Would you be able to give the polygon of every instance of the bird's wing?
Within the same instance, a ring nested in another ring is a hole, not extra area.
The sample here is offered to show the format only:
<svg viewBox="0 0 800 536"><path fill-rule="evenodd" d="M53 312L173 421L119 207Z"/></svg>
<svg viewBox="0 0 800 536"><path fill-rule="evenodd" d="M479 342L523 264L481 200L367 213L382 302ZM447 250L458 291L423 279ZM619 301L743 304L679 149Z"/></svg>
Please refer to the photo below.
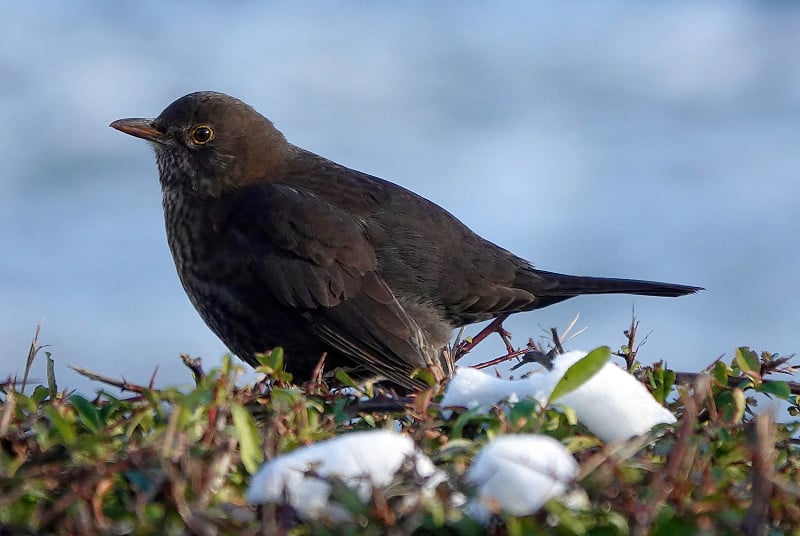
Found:
<svg viewBox="0 0 800 536"><path fill-rule="evenodd" d="M307 191L280 184L261 184L239 189L229 225L241 246L236 249L246 256L260 292L268 293L273 300L309 319L312 331L320 340L372 372L405 387L420 387L408 377L413 370L438 364L437 349L430 348L420 327L405 311L390 288L377 272L377 259L366 222Z"/></svg>

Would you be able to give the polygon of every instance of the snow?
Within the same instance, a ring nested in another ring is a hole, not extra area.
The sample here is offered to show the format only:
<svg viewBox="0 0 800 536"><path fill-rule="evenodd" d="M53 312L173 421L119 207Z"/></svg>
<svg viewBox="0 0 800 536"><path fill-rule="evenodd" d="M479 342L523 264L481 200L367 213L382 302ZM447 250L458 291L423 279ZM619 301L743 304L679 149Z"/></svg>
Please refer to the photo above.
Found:
<svg viewBox="0 0 800 536"><path fill-rule="evenodd" d="M502 435L489 442L477 455L467 473L467 480L477 487L475 498L470 501L467 510L470 516L481 522L487 522L493 512L503 511L512 515L521 516L534 514L547 500L564 495L577 474L578 465L570 453L560 442L549 436L531 434Z"/></svg>
<svg viewBox="0 0 800 536"><path fill-rule="evenodd" d="M350 519L350 514L342 507L329 502L331 488L328 478L337 477L349 487L354 490L363 501L369 501L373 489L389 486L397 473L407 461L421 480L423 493L432 494L435 487L447 478L442 471L437 470L429 458L416 449L411 437L389 430L377 430L349 433L283 454L264 464L252 479L246 495L247 501L253 504L274 502L291 504L301 518L326 518L340 522Z"/></svg>
<svg viewBox="0 0 800 536"><path fill-rule="evenodd" d="M411 468L422 493L406 498L409 502L432 495L436 486L447 479L445 473L435 467L431 460L416 448L411 438L393 430L376 430L349 433L283 454L266 463L253 478L246 495L248 502L256 504L269 502L289 503L302 519L321 518L339 522L350 520L352 516L345 508L330 502L331 478L335 477L354 490L365 503L370 500L373 489L390 486L402 467ZM548 436L528 434L501 435L491 440L476 456L466 475L467 481L476 488L476 494L467 505L467 513L480 522L488 522L493 512L503 511L513 515L532 515L547 501L556 496L569 503L569 490L578 470L576 461L560 442ZM578 388L554 402L573 408L577 417L589 430L607 442L626 439L646 432L658 423L675 423L675 417L655 401L645 387L631 375L612 363L606 363L595 375ZM503 380L472 368L458 368L442 401L442 407L479 408L486 411L504 401L514 403L525 398L533 398L545 407L554 388L570 366L586 356L586 352L570 352L554 358L553 369L520 380Z"/></svg>
<svg viewBox="0 0 800 536"><path fill-rule="evenodd" d="M658 424L676 422L674 415L656 401L643 385L631 375L609 361L596 374L577 389L561 397L557 402L574 409L578 419L593 433L606 442L621 440L645 433ZM482 408L487 411L495 404L505 401L514 403L524 398L534 398L543 406L548 403L550 393L569 367L585 356L586 352L575 351L556 356L552 369L520 380L504 380L471 368L458 368L442 401L442 407Z"/></svg>
<svg viewBox="0 0 800 536"><path fill-rule="evenodd" d="M522 399L529 398L534 398L544 403L547 398L539 375L520 380L506 380L486 373L480 370L467 367L457 367L455 374L447 386L447 390L441 402L442 407L464 407L468 409L482 408L488 411L494 404L505 401L515 403Z"/></svg>

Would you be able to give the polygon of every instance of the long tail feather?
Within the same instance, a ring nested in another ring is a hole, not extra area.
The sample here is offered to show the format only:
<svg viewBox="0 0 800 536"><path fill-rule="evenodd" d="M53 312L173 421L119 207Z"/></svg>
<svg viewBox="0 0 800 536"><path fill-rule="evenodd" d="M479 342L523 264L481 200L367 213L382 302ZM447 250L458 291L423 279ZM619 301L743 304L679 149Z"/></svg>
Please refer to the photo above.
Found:
<svg viewBox="0 0 800 536"><path fill-rule="evenodd" d="M539 285L543 282L546 289L537 288L537 296L575 296L585 294L613 294L620 293L652 296L675 297L694 293L705 289L700 287L660 282L629 279L609 278L582 276L575 276L536 270L536 275L545 281L540 280Z"/></svg>

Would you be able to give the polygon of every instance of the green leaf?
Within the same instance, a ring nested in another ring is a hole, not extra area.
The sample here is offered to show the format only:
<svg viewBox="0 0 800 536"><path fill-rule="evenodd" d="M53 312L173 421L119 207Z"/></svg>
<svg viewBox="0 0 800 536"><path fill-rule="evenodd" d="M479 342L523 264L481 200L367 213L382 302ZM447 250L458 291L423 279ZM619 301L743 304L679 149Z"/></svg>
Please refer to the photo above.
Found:
<svg viewBox="0 0 800 536"><path fill-rule="evenodd" d="M290 382L293 377L291 373L284 371L284 351L282 347L277 347L268 353L264 354L256 354L256 360L261 364L256 368L256 372L264 374L277 381Z"/></svg>
<svg viewBox="0 0 800 536"><path fill-rule="evenodd" d="M296 389L286 388L273 388L270 392L270 398L273 404L279 407L289 408L298 402L301 398L301 392Z"/></svg>
<svg viewBox="0 0 800 536"><path fill-rule="evenodd" d="M578 452L592 448L600 447L604 444L601 440L594 436L588 435L576 435L566 438L564 446L572 453Z"/></svg>
<svg viewBox="0 0 800 536"><path fill-rule="evenodd" d="M333 407L334 422L338 425L349 421L352 417L344 410L349 401L346 397L340 397L335 400Z"/></svg>
<svg viewBox="0 0 800 536"><path fill-rule="evenodd" d="M694 521L676 517L674 518L667 519L657 524L655 529L652 533L653 536L672 536L678 534L688 534L686 535L702 533L700 532Z"/></svg>
<svg viewBox="0 0 800 536"><path fill-rule="evenodd" d="M773 395L784 400L788 400L792 394L791 389L788 383L780 381L769 381L761 383L757 388L757 391L764 393Z"/></svg>
<svg viewBox="0 0 800 536"><path fill-rule="evenodd" d="M427 368L418 368L413 371L410 377L413 379L417 379L418 378L424 381L429 387L436 385L436 380L435 376L431 370Z"/></svg>
<svg viewBox="0 0 800 536"><path fill-rule="evenodd" d="M711 372L712 376L723 386L727 385L728 381L729 373L729 368L725 363L720 360L717 360Z"/></svg>
<svg viewBox="0 0 800 536"><path fill-rule="evenodd" d="M76 441L76 433L73 425L66 420L58 411L55 407L49 406L45 409L45 413L50 421L51 427L55 429L65 445L71 445Z"/></svg>
<svg viewBox="0 0 800 536"><path fill-rule="evenodd" d="M735 360L739 367L743 371L756 372L760 372L760 365L758 355L747 347L739 347L736 351Z"/></svg>
<svg viewBox="0 0 800 536"><path fill-rule="evenodd" d="M38 385L34 390L30 397L30 399L38 405L47 398L50 394L48 389L42 385Z"/></svg>
<svg viewBox="0 0 800 536"><path fill-rule="evenodd" d="M463 437L464 428L474 420L483 420L485 417L481 408L477 407L467 411L458 415L452 427L450 435L451 439L458 439Z"/></svg>
<svg viewBox="0 0 800 536"><path fill-rule="evenodd" d="M732 389L723 391L714 396L716 407L725 421L732 423L737 423L741 421L747 408L747 399L742 388L737 387Z"/></svg>
<svg viewBox="0 0 800 536"><path fill-rule="evenodd" d="M570 426L575 426L578 424L578 420L577 415L574 409L570 407L566 406L562 408L562 410L567 422Z"/></svg>
<svg viewBox="0 0 800 536"><path fill-rule="evenodd" d="M330 501L334 502L343 507L352 514L363 516L369 512L369 505L362 501L357 492L349 487L339 478L335 476L330 479Z"/></svg>
<svg viewBox="0 0 800 536"><path fill-rule="evenodd" d="M256 472L263 461L262 441L255 422L252 415L241 405L231 401L231 410L234 428L239 441L241 458L246 470L250 475Z"/></svg>
<svg viewBox="0 0 800 536"><path fill-rule="evenodd" d="M730 420L736 423L741 422L742 418L743 419L746 407L746 398L742 389L736 388L731 391L732 397L735 407L735 412L732 416Z"/></svg>
<svg viewBox="0 0 800 536"><path fill-rule="evenodd" d="M537 400L531 399L524 399L513 405L509 412L509 421L516 426L526 426L533 417L538 414L541 408Z"/></svg>
<svg viewBox="0 0 800 536"><path fill-rule="evenodd" d="M82 423L92 432L96 433L104 427L96 407L91 403L81 396L76 394L69 397L69 401L73 406L78 414Z"/></svg>
<svg viewBox="0 0 800 536"><path fill-rule="evenodd" d="M227 353L222 356L221 362L219 368L223 376L227 376L231 372L232 368L232 358L231 354Z"/></svg>
<svg viewBox="0 0 800 536"><path fill-rule="evenodd" d="M667 369L650 370L650 384L652 388L652 395L656 401L663 404L667 398L671 391L676 379L676 375L674 371Z"/></svg>
<svg viewBox="0 0 800 536"><path fill-rule="evenodd" d="M607 346L602 346L590 352L584 357L570 367L556 385L550 395L548 404L552 403L558 399L580 387L602 368L606 363L610 357L610 348Z"/></svg>
<svg viewBox="0 0 800 536"><path fill-rule="evenodd" d="M269 368L273 371L279 371L283 369L284 357L284 352L282 347L277 347L268 353L262 354L256 354L256 358L260 365Z"/></svg>
<svg viewBox="0 0 800 536"><path fill-rule="evenodd" d="M343 369L340 368L335 371L334 377L346 387L358 389L358 385L356 381Z"/></svg>
<svg viewBox="0 0 800 536"><path fill-rule="evenodd" d="M55 399L58 393L54 370L54 361L51 357L50 352L45 352L47 365L46 370L46 374L48 385L49 394L51 399Z"/></svg>

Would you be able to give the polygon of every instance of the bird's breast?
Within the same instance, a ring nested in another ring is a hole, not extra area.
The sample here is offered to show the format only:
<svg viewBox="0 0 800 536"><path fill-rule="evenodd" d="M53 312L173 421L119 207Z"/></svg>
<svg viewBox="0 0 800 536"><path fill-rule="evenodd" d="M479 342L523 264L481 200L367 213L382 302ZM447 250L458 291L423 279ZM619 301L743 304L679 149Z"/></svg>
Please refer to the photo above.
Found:
<svg viewBox="0 0 800 536"><path fill-rule="evenodd" d="M206 200L165 188L163 192L163 205L167 238L179 278L192 304L207 324L226 344L231 350L245 358L252 352L266 350L269 346L260 340L252 340L240 334L247 333L259 334L272 331L261 318L273 318L275 313L264 300L258 300L254 295L252 274L247 265L247 259L228 238L224 223L224 208L212 200Z"/></svg>
<svg viewBox="0 0 800 536"><path fill-rule="evenodd" d="M162 202L168 243L176 263L198 265L213 257L219 242L221 217L212 200L206 200L198 196L188 194L179 189L164 189Z"/></svg>

